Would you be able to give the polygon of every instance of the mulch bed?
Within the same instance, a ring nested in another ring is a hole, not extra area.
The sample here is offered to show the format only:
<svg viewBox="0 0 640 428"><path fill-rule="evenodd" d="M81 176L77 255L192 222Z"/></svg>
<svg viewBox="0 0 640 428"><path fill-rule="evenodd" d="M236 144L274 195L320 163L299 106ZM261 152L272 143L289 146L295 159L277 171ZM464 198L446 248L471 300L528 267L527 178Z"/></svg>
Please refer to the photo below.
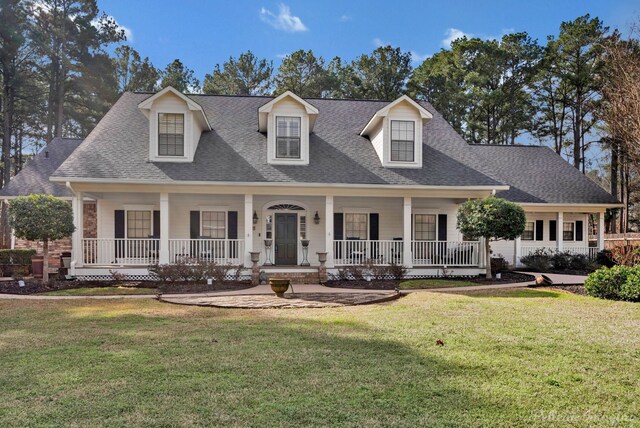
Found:
<svg viewBox="0 0 640 428"><path fill-rule="evenodd" d="M403 281L397 280L374 280L370 281L362 280L332 280L324 284L328 287L337 288L361 289L384 290L393 290ZM484 276L470 277L433 278L436 279L446 279L452 282L459 281L464 281L473 282L479 285L488 285L535 281L535 276L513 272L503 272L500 280L495 279L488 281Z"/></svg>
<svg viewBox="0 0 640 428"><path fill-rule="evenodd" d="M244 289L251 287L250 281L233 282L215 283L211 285L198 283L182 282L160 284L156 282L146 281L81 281L51 280L48 284L44 284L42 281L33 279L24 279L25 287L20 287L17 280L7 281L0 282L0 294L10 294L27 295L62 290L90 287L111 287L118 286L146 288L157 288L162 293L191 293L215 291L223 291Z"/></svg>
<svg viewBox="0 0 640 428"><path fill-rule="evenodd" d="M583 296L587 296L588 295L584 286L582 285L551 285L553 286L547 288L553 289L570 292L571 293Z"/></svg>

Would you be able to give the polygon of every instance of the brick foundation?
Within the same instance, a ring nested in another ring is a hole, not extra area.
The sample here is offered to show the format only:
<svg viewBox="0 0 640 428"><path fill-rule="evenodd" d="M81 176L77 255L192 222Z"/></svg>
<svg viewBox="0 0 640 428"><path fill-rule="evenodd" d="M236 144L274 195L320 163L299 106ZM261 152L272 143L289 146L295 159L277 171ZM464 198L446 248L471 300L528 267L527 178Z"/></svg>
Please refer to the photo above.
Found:
<svg viewBox="0 0 640 428"><path fill-rule="evenodd" d="M85 238L97 238L97 225L96 202L85 202L83 212L83 233ZM63 252L71 252L72 246L71 237L55 241L49 243L49 266L53 268L60 268L60 257ZM42 242L38 241L29 241L21 239L16 239L15 244L15 249L36 249L38 254L42 254Z"/></svg>
<svg viewBox="0 0 640 428"><path fill-rule="evenodd" d="M319 284L321 279L318 272L271 272L266 270L267 279L274 278L281 278L290 279L292 284Z"/></svg>

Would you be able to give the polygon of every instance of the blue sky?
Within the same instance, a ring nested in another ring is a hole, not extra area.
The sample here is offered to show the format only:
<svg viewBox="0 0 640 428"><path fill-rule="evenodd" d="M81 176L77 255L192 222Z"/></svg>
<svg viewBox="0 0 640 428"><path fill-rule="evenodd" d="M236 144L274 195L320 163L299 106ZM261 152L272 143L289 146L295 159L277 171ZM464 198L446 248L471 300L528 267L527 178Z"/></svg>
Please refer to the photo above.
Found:
<svg viewBox="0 0 640 428"><path fill-rule="evenodd" d="M194 71L200 80L219 63L250 49L258 56L272 60L277 68L283 55L299 49L310 49L328 61L336 55L349 60L362 53L369 53L380 44L391 44L413 53L415 66L428 56L447 46L451 38L463 34L487 38L498 37L507 32L526 31L543 44L548 34L557 34L561 21L574 19L585 13L600 17L609 27L625 28L634 17L640 15L640 2L631 0L587 1L572 0L486 1L340 1L336 0L314 1L262 1L128 0L99 0L99 7L127 29L130 44L143 56L149 56L154 65L162 69L176 57Z"/></svg>

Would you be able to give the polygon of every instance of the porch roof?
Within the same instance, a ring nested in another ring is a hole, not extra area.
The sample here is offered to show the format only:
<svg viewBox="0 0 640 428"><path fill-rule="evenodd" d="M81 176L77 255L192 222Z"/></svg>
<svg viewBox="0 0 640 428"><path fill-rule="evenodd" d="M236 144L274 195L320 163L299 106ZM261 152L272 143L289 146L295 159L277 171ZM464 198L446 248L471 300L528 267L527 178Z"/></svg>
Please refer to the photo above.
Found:
<svg viewBox="0 0 640 428"><path fill-rule="evenodd" d="M23 195L28 195L34 193L41 193L48 194L59 197L72 197L71 191L63 184L51 182L49 178L53 173L69 156L81 143L83 139L67 138L54 138L50 143L25 164L23 168L4 188L0 189L0 196L4 196L13 197Z"/></svg>

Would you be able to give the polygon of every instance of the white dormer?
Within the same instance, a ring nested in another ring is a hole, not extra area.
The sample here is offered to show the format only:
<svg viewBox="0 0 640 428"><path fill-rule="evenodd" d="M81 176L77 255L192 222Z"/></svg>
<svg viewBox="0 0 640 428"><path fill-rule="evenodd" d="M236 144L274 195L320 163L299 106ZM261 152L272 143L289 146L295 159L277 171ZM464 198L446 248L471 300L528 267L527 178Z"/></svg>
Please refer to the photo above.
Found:
<svg viewBox="0 0 640 428"><path fill-rule="evenodd" d="M212 129L202 107L197 103L171 86L165 88L139 104L138 106L149 120L149 160L153 162L192 162L194 157L201 134Z"/></svg>
<svg viewBox="0 0 640 428"><path fill-rule="evenodd" d="M398 168L422 168L422 132L423 124L432 118L432 114L408 96L404 95L377 111L362 131L360 135L369 137L380 159L383 166Z"/></svg>
<svg viewBox="0 0 640 428"><path fill-rule="evenodd" d="M272 164L293 165L309 165L309 135L312 131L318 114L318 109L290 91L286 91L268 103L259 108L259 132L267 132L267 151L268 163Z"/></svg>

